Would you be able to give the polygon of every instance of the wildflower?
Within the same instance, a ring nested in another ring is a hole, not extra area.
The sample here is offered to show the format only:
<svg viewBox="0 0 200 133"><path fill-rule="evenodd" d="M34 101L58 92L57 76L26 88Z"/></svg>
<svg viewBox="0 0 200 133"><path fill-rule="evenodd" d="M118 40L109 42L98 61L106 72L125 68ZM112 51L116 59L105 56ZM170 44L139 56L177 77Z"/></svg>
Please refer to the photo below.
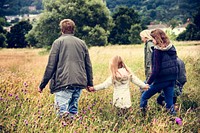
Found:
<svg viewBox="0 0 200 133"><path fill-rule="evenodd" d="M177 117L175 120L177 124L181 126L182 124L182 120L181 119Z"/></svg>
<svg viewBox="0 0 200 133"><path fill-rule="evenodd" d="M15 96L16 100L20 100L19 99L18 95Z"/></svg>
<svg viewBox="0 0 200 133"><path fill-rule="evenodd" d="M4 100L2 99L4 98L0 97L0 101Z"/></svg>
<svg viewBox="0 0 200 133"><path fill-rule="evenodd" d="M28 87L28 85L25 81L23 85L26 87Z"/></svg>
<svg viewBox="0 0 200 133"><path fill-rule="evenodd" d="M24 120L25 125L28 125L28 121L26 120Z"/></svg>
<svg viewBox="0 0 200 133"><path fill-rule="evenodd" d="M157 119L155 117L152 122L154 124L158 123L157 122Z"/></svg>
<svg viewBox="0 0 200 133"><path fill-rule="evenodd" d="M12 97L12 94L9 93L8 95L11 97Z"/></svg>
<svg viewBox="0 0 200 133"><path fill-rule="evenodd" d="M62 121L62 125L65 126L68 124L64 121Z"/></svg>
<svg viewBox="0 0 200 133"><path fill-rule="evenodd" d="M102 112L102 108L98 109L101 111L99 112Z"/></svg>

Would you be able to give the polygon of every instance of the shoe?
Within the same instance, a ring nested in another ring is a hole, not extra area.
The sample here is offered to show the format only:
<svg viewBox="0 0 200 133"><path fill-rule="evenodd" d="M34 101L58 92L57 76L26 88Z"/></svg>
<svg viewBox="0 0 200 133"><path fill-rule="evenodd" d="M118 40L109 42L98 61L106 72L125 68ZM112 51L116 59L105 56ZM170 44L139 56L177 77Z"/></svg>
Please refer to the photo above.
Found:
<svg viewBox="0 0 200 133"><path fill-rule="evenodd" d="M144 108L142 108L140 109L142 117L145 117L146 115L146 110L148 109Z"/></svg>
<svg viewBox="0 0 200 133"><path fill-rule="evenodd" d="M181 126L182 125L182 121L181 118L180 119L179 117L175 118L176 125L177 124Z"/></svg>

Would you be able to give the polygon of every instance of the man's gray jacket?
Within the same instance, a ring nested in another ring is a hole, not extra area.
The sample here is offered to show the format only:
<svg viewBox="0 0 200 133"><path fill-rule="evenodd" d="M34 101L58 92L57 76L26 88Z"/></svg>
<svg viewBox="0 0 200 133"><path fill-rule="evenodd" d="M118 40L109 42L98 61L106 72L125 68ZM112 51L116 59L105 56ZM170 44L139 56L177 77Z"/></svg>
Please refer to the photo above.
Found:
<svg viewBox="0 0 200 133"><path fill-rule="evenodd" d="M71 34L64 34L56 40L54 42L51 49L47 66L44 75L43 79L40 85L40 89L46 88L45 87L51 78L50 89L52 94L53 93L57 91L58 91L62 88L64 88L68 86L75 86L79 87L84 88L88 86L93 86L93 78L92 67L89 55L88 49L85 43L85 42Z"/></svg>

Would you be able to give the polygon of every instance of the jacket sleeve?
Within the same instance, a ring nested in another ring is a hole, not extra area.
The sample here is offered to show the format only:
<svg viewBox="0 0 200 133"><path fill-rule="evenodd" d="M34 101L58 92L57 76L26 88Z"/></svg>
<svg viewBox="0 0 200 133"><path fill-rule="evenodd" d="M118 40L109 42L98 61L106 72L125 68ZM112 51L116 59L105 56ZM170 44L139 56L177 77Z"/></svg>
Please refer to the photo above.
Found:
<svg viewBox="0 0 200 133"><path fill-rule="evenodd" d="M93 86L93 75L92 66L89 54L87 47L86 48L85 62L86 73L87 77L87 86Z"/></svg>
<svg viewBox="0 0 200 133"><path fill-rule="evenodd" d="M100 90L105 89L112 85L112 77L111 76L109 77L102 83L94 86L95 91L96 90Z"/></svg>
<svg viewBox="0 0 200 133"><path fill-rule="evenodd" d="M146 72L145 72L146 74L147 80L151 74L152 70L151 66L152 68L152 54L154 45L153 44L150 40L147 44L147 51L146 55L147 53L146 57L147 55L146 66Z"/></svg>
<svg viewBox="0 0 200 133"><path fill-rule="evenodd" d="M152 72L148 80L147 81L147 82L149 85L152 84L157 77L160 71L161 63L162 59L161 52L160 54L159 50L155 49L153 55L152 54L153 57Z"/></svg>
<svg viewBox="0 0 200 133"><path fill-rule="evenodd" d="M138 87L143 88L147 85L136 76L132 73L131 76L131 82L138 86Z"/></svg>
<svg viewBox="0 0 200 133"><path fill-rule="evenodd" d="M59 48L58 44L54 42L50 51L50 53L47 66L46 65L46 69L41 83L40 86L41 89L44 89L47 84L52 77L53 74L55 73L57 65L59 53Z"/></svg>

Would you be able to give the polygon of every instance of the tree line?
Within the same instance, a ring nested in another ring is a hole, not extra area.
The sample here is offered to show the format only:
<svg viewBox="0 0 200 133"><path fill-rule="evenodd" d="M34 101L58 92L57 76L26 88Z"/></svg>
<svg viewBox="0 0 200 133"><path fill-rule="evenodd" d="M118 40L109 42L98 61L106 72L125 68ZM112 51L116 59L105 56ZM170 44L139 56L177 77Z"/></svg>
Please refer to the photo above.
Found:
<svg viewBox="0 0 200 133"><path fill-rule="evenodd" d="M175 23L176 25L185 23L188 18L192 19L194 14L197 10L199 6L200 8L200 1L198 0L153 0L107 0L107 4L108 8L112 11L114 11L116 7L120 5L124 5L130 7L134 7L134 8L142 17L142 21L144 21L144 23L148 24L153 21L158 22L162 22L171 25Z"/></svg>
<svg viewBox="0 0 200 133"><path fill-rule="evenodd" d="M84 40L90 46L104 46L110 44L114 45L119 44L127 45L132 44L140 44L141 42L139 34L143 29L146 29L146 24L142 22L142 18L139 14L134 7L122 6L117 6L113 12L111 12L103 1L95 0L56 0L43 0L44 9L38 21L30 23L29 21L22 21L12 26L10 32L6 32L2 27L7 24L3 18L0 19L0 47L17 48L21 48L29 46L32 47L50 47L54 40L61 35L59 25L59 23L62 19L69 18L75 21L76 25L76 30L75 35L79 37ZM188 25L186 32L182 34L177 38L180 40L200 40L200 33L194 31L200 31L199 20L199 11L194 18L194 22Z"/></svg>
<svg viewBox="0 0 200 133"><path fill-rule="evenodd" d="M42 9L43 10L42 0L0 0L0 17L2 17L10 15L20 15L32 13L32 14L39 13L40 13ZM27 8L30 6L35 6L36 8L36 10L35 11L31 11Z"/></svg>

